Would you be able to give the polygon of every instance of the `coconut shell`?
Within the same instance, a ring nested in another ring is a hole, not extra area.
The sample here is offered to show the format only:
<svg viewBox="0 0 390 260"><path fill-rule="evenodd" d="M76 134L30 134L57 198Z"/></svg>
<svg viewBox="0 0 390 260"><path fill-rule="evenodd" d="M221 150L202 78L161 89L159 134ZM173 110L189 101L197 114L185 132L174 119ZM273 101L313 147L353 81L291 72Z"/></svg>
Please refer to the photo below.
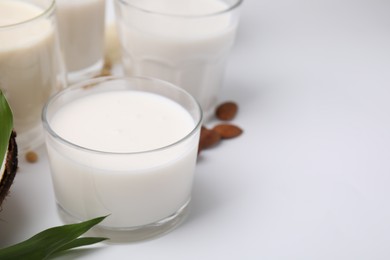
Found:
<svg viewBox="0 0 390 260"><path fill-rule="evenodd" d="M18 160L17 156L18 152L17 153L16 133L12 131L11 136L9 142L8 148L8 152L5 160L5 164L4 173L0 181L0 209L4 200L9 193L9 191L15 177L18 166Z"/></svg>

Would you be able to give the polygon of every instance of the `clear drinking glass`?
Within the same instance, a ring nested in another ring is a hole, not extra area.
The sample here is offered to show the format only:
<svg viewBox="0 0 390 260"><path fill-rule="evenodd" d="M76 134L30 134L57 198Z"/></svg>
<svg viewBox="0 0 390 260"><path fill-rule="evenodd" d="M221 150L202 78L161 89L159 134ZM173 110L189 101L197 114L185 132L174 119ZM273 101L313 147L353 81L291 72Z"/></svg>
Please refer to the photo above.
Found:
<svg viewBox="0 0 390 260"><path fill-rule="evenodd" d="M115 0L115 8L119 35L122 48L122 59L126 75L139 75L159 78L173 83L185 89L199 101L206 117L213 112L222 83L227 59L234 42L237 27L239 19L239 8L243 0Z"/></svg>
<svg viewBox="0 0 390 260"><path fill-rule="evenodd" d="M202 111L195 99L182 89L164 81L148 78L125 78L107 77L89 80L70 87L57 94L48 102L43 111L43 121L46 132L46 142L55 194L59 211L66 222L74 222L101 216L109 215L94 231L105 236L116 242L141 240L164 233L178 225L186 215L190 200L202 117ZM168 142L166 138L178 129L185 129ZM182 112L185 118L177 120L172 116ZM173 106L173 110L165 110L164 101ZM154 99L150 103L144 94L152 95Z"/></svg>
<svg viewBox="0 0 390 260"><path fill-rule="evenodd" d="M58 36L56 30L56 19L54 14L55 6L54 0L0 0L0 87L5 94L11 106L14 117L14 127L17 133L17 140L20 154L32 149L42 144L44 140L41 122L41 112L44 104L51 95L65 86L66 82L63 62L59 47Z"/></svg>
<svg viewBox="0 0 390 260"><path fill-rule="evenodd" d="M65 63L68 73L68 79L70 83L74 83L78 81L87 79L97 74L101 69L103 65L104 53L104 37L105 15L105 0L56 0L57 10L57 14L61 44L64 54Z"/></svg>

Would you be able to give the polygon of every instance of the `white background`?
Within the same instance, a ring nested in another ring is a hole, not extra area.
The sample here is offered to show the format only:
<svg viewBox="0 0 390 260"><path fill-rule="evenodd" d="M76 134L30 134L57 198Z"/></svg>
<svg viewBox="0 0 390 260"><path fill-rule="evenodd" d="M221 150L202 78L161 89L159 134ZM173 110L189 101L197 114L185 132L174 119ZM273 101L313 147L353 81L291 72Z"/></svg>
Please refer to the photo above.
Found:
<svg viewBox="0 0 390 260"><path fill-rule="evenodd" d="M246 131L241 137L223 143L214 149L203 152L197 166L191 216L179 228L160 238L138 243L117 245L105 244L77 251L63 258L94 259L298 259L390 259L390 0L246 0L242 7L242 17L236 44L229 61L225 84L219 100L235 100L240 106L240 112L234 122ZM39 164L29 164L21 160L20 169L0 215L0 247L21 241L44 229L62 224L56 212L49 171L45 151L41 148Z"/></svg>

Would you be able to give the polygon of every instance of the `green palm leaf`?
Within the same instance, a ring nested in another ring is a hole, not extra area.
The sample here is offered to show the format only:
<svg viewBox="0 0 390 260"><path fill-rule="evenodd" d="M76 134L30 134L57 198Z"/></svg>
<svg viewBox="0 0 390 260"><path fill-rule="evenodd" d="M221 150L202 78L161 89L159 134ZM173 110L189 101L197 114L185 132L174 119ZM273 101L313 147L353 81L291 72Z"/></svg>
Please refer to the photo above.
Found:
<svg viewBox="0 0 390 260"><path fill-rule="evenodd" d="M51 228L41 232L27 240L9 247L0 250L0 259L5 260L10 259L23 259L38 260L45 259L54 254L59 253L74 248L82 246L89 245L106 240L106 238L94 237L89 237L77 238L86 232L91 228L102 221L106 217L101 217L93 219L80 223L65 225Z"/></svg>
<svg viewBox="0 0 390 260"><path fill-rule="evenodd" d="M0 167L2 164L8 147L9 141L9 140L13 127L13 117L12 112L8 103L2 91L0 89Z"/></svg>

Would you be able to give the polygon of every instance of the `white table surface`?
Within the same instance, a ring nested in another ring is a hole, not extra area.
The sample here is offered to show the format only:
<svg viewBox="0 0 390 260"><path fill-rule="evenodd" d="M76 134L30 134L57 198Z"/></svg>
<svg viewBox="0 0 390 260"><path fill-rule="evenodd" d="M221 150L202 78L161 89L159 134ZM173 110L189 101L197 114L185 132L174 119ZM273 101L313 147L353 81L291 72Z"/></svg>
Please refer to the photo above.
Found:
<svg viewBox="0 0 390 260"><path fill-rule="evenodd" d="M239 103L240 111L234 122L246 131L240 138L222 143L214 149L204 152L197 165L191 216L180 227L163 237L138 243L114 245L102 243L88 249L78 250L62 259L240 259L390 259L390 2L386 0L246 0L242 8L242 16L237 41L228 65L225 84L220 100L233 100ZM44 229L62 224L56 211L45 149L39 149L40 162L33 164L20 161L20 168L0 216L0 247L23 240Z"/></svg>

